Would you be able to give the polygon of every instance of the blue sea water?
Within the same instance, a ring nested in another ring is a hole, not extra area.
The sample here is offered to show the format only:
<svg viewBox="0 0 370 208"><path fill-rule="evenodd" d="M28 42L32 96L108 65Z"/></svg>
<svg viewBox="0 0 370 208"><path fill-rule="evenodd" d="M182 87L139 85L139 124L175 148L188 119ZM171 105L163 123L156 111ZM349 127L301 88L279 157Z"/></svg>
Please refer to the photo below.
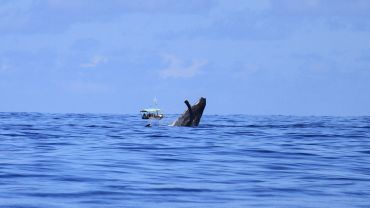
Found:
<svg viewBox="0 0 370 208"><path fill-rule="evenodd" d="M0 207L31 207L44 208L63 207L67 208L84 207L285 207L370 207L370 117L300 117L290 116L204 115L199 128L174 127L166 126L177 117L173 114L151 128L144 128L145 123L138 115L55 114L23 113L0 113Z"/></svg>

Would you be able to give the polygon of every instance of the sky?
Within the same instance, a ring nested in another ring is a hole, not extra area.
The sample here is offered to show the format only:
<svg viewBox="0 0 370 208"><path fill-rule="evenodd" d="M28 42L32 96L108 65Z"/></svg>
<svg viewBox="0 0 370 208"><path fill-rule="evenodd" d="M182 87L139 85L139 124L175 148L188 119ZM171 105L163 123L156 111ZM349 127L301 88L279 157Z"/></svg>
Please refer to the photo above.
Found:
<svg viewBox="0 0 370 208"><path fill-rule="evenodd" d="M138 113L141 108L152 106L154 96L165 113L182 113L186 108L183 102L187 98L192 104L202 96L207 98L206 114L292 115L323 115L346 116L370 115L370 1L364 0L155 0L0 0L0 112L97 113Z"/></svg>

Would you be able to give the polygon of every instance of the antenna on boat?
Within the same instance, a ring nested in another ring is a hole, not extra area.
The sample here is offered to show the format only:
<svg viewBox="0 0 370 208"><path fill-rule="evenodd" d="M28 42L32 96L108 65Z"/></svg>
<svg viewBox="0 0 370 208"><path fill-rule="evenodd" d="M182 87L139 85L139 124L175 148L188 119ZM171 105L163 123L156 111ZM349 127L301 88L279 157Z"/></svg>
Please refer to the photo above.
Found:
<svg viewBox="0 0 370 208"><path fill-rule="evenodd" d="M158 105L158 101L156 97L156 95L153 100L155 107L159 106Z"/></svg>

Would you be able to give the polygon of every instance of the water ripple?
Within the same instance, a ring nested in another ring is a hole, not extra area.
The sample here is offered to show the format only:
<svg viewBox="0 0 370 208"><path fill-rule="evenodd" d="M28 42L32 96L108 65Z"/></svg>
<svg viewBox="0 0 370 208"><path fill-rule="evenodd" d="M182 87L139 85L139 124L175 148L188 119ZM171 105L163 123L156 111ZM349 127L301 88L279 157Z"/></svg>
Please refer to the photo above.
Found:
<svg viewBox="0 0 370 208"><path fill-rule="evenodd" d="M366 207L370 207L369 189L370 185L370 117L336 117L254 116L237 115L223 116L217 115L213 116L205 115L200 126L196 128L180 128L167 126L177 115L171 115L151 128L145 128L145 122L137 115L53 114L29 113L0 113L0 207L18 208L69 207L264 207L329 207Z"/></svg>

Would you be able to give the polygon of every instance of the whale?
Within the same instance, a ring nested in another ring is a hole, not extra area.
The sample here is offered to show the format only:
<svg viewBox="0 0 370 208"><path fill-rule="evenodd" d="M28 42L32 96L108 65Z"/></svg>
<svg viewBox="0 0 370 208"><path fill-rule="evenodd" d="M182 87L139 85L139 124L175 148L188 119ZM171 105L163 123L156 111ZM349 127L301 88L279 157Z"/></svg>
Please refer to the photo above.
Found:
<svg viewBox="0 0 370 208"><path fill-rule="evenodd" d="M173 122L171 126L177 126L194 127L198 126L200 122L204 110L206 106L206 98L202 97L201 97L196 104L195 104L191 106L188 100L184 100L185 105L186 103L187 109L177 120Z"/></svg>

